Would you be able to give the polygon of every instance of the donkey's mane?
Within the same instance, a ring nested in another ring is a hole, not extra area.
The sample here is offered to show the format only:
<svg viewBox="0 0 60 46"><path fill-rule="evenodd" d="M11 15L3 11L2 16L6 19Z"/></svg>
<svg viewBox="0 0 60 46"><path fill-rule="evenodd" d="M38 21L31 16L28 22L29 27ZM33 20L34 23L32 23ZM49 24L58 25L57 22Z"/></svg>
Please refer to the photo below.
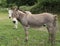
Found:
<svg viewBox="0 0 60 46"><path fill-rule="evenodd" d="M26 14L27 13L23 10L19 9L19 11L21 11Z"/></svg>

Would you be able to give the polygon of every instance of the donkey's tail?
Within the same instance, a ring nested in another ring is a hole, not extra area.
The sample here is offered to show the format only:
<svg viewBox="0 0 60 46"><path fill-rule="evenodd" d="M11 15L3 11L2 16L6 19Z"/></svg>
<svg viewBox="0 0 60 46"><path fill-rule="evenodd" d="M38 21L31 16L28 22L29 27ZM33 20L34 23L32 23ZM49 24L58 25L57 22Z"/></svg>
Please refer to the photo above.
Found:
<svg viewBox="0 0 60 46"><path fill-rule="evenodd" d="M57 15L54 15L54 19L53 23L54 27L56 27Z"/></svg>

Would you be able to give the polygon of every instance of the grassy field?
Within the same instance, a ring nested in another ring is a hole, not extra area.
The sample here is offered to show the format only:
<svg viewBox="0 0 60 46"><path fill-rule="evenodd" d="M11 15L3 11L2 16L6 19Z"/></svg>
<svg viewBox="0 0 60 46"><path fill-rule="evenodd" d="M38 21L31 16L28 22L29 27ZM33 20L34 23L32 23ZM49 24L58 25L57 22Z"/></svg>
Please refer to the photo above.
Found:
<svg viewBox="0 0 60 46"><path fill-rule="evenodd" d="M20 23L19 22L18 29L13 29L13 25L12 21L8 18L8 16L7 12L0 12L0 46L49 46L51 45L47 43L48 37L48 33L45 28L39 29L40 30L35 29L37 30L33 29L29 29L29 40L27 44L24 40L25 36L25 34L24 29L22 27ZM56 46L60 46L60 33L59 29L60 31L60 26L57 26L58 28L57 27L56 40ZM58 25L59 25L60 22L58 20ZM45 31L44 32L44 30L45 30Z"/></svg>

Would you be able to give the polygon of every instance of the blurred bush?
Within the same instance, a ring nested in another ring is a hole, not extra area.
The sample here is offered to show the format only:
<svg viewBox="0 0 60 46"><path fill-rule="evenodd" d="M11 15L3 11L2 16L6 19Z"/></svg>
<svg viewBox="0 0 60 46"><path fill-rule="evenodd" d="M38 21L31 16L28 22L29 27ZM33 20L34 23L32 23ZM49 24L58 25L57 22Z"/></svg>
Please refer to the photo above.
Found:
<svg viewBox="0 0 60 46"><path fill-rule="evenodd" d="M30 11L33 13L38 13L45 12L56 13L60 13L60 1L58 0L39 0L37 4L36 5L32 7Z"/></svg>
<svg viewBox="0 0 60 46"><path fill-rule="evenodd" d="M19 8L22 10L26 11L30 11L32 7L33 6L20 6Z"/></svg>

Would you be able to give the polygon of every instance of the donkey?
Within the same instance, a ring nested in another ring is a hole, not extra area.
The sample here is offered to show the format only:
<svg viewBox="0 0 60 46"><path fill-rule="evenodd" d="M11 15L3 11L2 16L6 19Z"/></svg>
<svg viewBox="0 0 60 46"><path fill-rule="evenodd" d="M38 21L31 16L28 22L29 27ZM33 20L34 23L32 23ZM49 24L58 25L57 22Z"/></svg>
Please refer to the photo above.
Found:
<svg viewBox="0 0 60 46"><path fill-rule="evenodd" d="M18 27L18 23L17 19L15 19L13 20L14 26L14 28L17 29ZM10 17L12 20L12 12L13 14L12 8L8 10L9 19ZM29 14L33 14L29 11L25 11L27 15Z"/></svg>
<svg viewBox="0 0 60 46"><path fill-rule="evenodd" d="M55 38L56 26L56 15L54 15L50 13L46 13L34 14L29 14L27 15L26 13L16 9L16 8L11 11L13 11L12 16L13 22L15 18L16 19L22 24L22 25L25 31L26 38L25 39L27 42L28 40L28 33L29 35L28 30L30 27L36 28L37 27L38 28L44 25L45 24L49 34L49 41L51 42L51 46L54 46L55 42Z"/></svg>

